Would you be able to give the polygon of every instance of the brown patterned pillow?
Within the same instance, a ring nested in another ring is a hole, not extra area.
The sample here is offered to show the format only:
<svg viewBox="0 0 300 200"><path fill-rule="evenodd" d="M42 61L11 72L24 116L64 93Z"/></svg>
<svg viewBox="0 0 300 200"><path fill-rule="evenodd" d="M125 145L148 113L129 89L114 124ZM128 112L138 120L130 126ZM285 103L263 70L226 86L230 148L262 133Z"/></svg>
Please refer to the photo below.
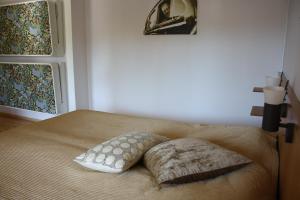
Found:
<svg viewBox="0 0 300 200"><path fill-rule="evenodd" d="M147 151L144 157L144 163L154 176L159 184L165 183L166 184L176 184L185 183L202 180L215 177L232 171L242 167L252 162L251 160L235 152L223 148L219 146L206 141L195 138L186 138L169 141L159 144Z"/></svg>

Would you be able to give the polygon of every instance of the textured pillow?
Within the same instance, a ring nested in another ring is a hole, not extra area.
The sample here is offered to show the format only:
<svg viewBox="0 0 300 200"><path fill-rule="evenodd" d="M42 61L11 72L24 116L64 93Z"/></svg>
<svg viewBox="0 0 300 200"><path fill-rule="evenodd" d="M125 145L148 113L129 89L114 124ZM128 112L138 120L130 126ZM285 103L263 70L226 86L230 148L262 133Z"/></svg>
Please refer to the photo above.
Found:
<svg viewBox="0 0 300 200"><path fill-rule="evenodd" d="M163 183L168 184L175 184L186 183L215 177L232 171L248 164L253 161L235 152L222 148L221 147L203 140L192 138L185 138L165 142L153 147L148 151L146 153L144 157L144 163L154 176L159 184Z"/></svg>
<svg viewBox="0 0 300 200"><path fill-rule="evenodd" d="M139 160L147 150L156 145L160 143L169 140L165 137L154 134L148 133L127 133L114 138L96 146L84 153L75 158L74 161L87 168L103 172L118 173L125 171L139 161Z"/></svg>

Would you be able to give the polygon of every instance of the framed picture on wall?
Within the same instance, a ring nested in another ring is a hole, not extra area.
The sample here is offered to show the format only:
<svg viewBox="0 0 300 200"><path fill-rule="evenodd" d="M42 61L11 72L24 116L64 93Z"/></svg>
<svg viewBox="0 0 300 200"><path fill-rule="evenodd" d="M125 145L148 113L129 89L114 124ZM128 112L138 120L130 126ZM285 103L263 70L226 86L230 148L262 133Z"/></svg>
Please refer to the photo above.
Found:
<svg viewBox="0 0 300 200"><path fill-rule="evenodd" d="M0 62L0 76L2 77L0 80L0 107L3 106L45 113L54 114L60 114L65 108L66 104L62 105L62 77L65 77L61 73L62 71L57 63L20 63L10 62L4 63Z"/></svg>
<svg viewBox="0 0 300 200"><path fill-rule="evenodd" d="M154 0L154 7L150 11L146 20L144 31L144 35L154 35L177 34L188 34L193 35L197 34L197 0Z"/></svg>
<svg viewBox="0 0 300 200"><path fill-rule="evenodd" d="M58 31L57 13L58 9L57 4L55 0L34 0L30 1L7 4L0 4L0 56L56 56L63 55L62 39Z"/></svg>

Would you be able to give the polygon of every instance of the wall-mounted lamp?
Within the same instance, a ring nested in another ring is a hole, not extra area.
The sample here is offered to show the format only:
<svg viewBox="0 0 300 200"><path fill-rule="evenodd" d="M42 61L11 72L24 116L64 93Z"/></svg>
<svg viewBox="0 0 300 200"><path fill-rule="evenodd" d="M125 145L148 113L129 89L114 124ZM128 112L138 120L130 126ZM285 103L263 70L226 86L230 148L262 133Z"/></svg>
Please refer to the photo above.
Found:
<svg viewBox="0 0 300 200"><path fill-rule="evenodd" d="M287 85L284 89L284 87L276 86L271 86L263 88L265 100L262 127L265 130L271 132L276 132L279 130L279 126L280 127L286 128L286 133L285 138L287 143L292 143L294 130L295 125L291 123L283 124L281 122L281 117L286 117L287 113L287 109L288 105L285 103L283 103L285 99L287 92ZM277 84L278 80L276 80Z"/></svg>

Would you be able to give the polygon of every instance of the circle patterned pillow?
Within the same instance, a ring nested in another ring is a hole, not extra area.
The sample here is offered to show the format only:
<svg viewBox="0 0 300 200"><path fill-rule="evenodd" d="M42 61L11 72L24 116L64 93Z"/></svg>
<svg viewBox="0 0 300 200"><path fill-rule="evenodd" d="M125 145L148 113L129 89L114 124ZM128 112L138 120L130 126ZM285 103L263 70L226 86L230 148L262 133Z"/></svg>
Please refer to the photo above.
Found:
<svg viewBox="0 0 300 200"><path fill-rule="evenodd" d="M87 152L80 155L73 160L83 166L87 168L103 172L116 173L124 172L131 167L140 160L144 153L152 147L160 143L164 142L168 140L168 138L158 135L150 133L142 132L136 132L132 133L127 133L111 139L88 150Z"/></svg>

